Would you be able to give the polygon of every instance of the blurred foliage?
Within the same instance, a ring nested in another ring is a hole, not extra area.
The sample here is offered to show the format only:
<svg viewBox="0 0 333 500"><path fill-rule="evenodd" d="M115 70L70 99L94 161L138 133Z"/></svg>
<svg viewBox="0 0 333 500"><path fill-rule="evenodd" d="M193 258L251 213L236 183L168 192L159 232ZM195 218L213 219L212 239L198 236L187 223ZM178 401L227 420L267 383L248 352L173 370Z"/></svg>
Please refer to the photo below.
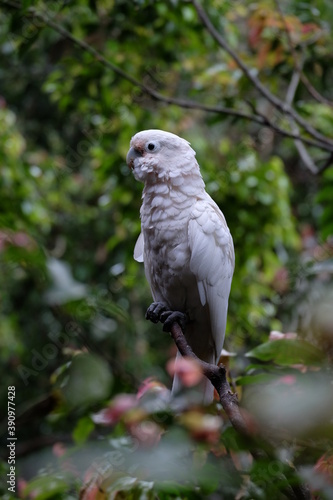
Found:
<svg viewBox="0 0 333 500"><path fill-rule="evenodd" d="M267 127L222 115L157 103L33 12L32 8L100 52L104 58L160 93L241 110L261 109L268 116L275 114L227 54L217 47L189 2L103 0L49 1L0 1L0 365L3 376L0 390L3 414L7 412L7 386L16 386L16 472L18 497L41 499L77 498L81 487L83 499L260 498L287 498L289 486L306 480L319 498L332 498L332 377L330 366L333 357L332 278L333 166L316 177L306 170L291 139L282 139ZM208 191L223 210L234 239L237 262L230 300L226 347L237 354L227 359L241 401L246 407L256 442L247 442L231 428L218 404L206 409L196 406L190 388L171 406L163 383L171 385L165 367L174 350L169 338L143 319L151 298L142 267L131 258L140 227L139 214L141 187L132 177L124 161L131 136L140 129L162 128L187 138L195 150ZM295 69L295 57L301 59L305 75L324 101L317 102L303 83L298 84L293 104L300 114L329 138L333 136L332 86L333 12L330 0L277 2L272 0L214 1L203 2L214 24L235 51L271 91L285 98ZM270 330L297 332L298 338L267 341ZM13 498L4 479L0 484L1 498ZM309 146L310 155L324 165L323 153ZM267 456L254 460L250 452L262 446ZM7 419L1 420L2 443L7 441ZM8 465L4 451L1 470L5 479ZM276 123L284 123L285 117L276 115Z"/></svg>

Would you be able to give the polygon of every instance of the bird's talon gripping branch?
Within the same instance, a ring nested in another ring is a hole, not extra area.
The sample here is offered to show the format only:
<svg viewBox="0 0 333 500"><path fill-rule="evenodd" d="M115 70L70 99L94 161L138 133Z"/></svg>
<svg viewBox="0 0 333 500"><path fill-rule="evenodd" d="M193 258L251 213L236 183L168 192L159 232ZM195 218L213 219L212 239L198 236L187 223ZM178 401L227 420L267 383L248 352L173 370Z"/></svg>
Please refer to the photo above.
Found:
<svg viewBox="0 0 333 500"><path fill-rule="evenodd" d="M187 315L178 311L166 311L162 313L160 317L160 321L164 324L163 327L163 331L167 332L171 332L171 328L174 323L178 323L183 331L185 331L187 320Z"/></svg>
<svg viewBox="0 0 333 500"><path fill-rule="evenodd" d="M165 305L161 302L153 302L148 308L146 312L145 318L148 320L152 321L154 323L158 323L160 320L161 314L168 310L167 309Z"/></svg>

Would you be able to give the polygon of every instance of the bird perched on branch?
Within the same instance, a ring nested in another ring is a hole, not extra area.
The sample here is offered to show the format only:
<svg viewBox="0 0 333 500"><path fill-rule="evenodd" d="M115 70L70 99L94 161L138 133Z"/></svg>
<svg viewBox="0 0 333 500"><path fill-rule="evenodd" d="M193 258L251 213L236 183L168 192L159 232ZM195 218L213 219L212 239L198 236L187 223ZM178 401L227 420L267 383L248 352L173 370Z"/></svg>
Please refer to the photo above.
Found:
<svg viewBox="0 0 333 500"><path fill-rule="evenodd" d="M144 183L140 213L141 219L141 233L134 248L134 258L139 262L144 262L145 273L150 286L154 302L147 310L146 317L156 323L160 321L164 323L164 330L168 331L176 320L182 327L187 340L193 351L203 361L214 364L218 362L223 345L226 325L228 301L234 267L234 254L233 241L224 216L218 206L207 193L195 156L195 152L187 141L174 134L159 130L146 130L136 134L131 140L126 162L137 180ZM204 389L204 403L210 403L213 398L213 387L207 379ZM176 374L173 384L173 392L177 392L181 386Z"/></svg>

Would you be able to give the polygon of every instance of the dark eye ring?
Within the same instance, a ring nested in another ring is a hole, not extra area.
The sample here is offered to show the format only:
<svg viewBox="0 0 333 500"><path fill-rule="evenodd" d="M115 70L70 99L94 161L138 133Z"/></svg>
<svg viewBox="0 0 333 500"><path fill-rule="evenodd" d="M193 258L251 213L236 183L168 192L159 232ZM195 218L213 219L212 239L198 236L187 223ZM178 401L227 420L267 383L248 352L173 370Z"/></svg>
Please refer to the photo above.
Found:
<svg viewBox="0 0 333 500"><path fill-rule="evenodd" d="M155 149L155 145L153 143L149 143L147 147L148 147L148 150L153 151Z"/></svg>

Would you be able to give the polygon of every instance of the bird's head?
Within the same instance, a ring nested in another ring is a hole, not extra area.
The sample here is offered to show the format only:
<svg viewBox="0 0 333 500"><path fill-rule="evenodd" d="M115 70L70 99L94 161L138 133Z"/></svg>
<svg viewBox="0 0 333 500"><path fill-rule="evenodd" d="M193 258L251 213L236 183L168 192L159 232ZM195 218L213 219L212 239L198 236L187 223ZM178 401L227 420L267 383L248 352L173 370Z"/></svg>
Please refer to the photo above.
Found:
<svg viewBox="0 0 333 500"><path fill-rule="evenodd" d="M195 152L191 147L189 142L181 138L174 134L160 130L146 130L138 133L131 139L130 146L126 160L129 167L133 172L135 178L140 181L152 183L159 182L169 182L177 178L196 173L200 174L198 165L195 159Z"/></svg>

